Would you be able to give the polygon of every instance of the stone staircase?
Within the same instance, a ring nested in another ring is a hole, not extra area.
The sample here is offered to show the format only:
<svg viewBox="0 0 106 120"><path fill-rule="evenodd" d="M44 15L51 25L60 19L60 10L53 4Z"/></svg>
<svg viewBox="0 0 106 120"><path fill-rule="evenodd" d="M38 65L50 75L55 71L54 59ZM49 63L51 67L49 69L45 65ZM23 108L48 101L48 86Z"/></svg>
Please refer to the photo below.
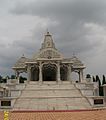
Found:
<svg viewBox="0 0 106 120"><path fill-rule="evenodd" d="M64 110L81 109L87 109L92 108L87 100L74 85L68 82L64 82L60 84L58 84L55 82L43 82L43 84L39 84L38 82L34 82L30 81L26 86L24 90L22 92L19 98L18 97L15 103L13 109L23 110Z"/></svg>

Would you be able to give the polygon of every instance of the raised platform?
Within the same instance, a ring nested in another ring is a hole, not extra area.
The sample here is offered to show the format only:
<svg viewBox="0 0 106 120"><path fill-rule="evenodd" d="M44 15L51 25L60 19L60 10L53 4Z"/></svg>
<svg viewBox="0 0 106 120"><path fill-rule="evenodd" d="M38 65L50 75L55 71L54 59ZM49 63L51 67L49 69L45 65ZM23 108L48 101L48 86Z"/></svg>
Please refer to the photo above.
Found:
<svg viewBox="0 0 106 120"><path fill-rule="evenodd" d="M26 110L24 109L31 110L64 110L81 109L90 109L91 107L88 101L75 86L76 85L69 83L71 82L62 82L61 84L57 84L57 83L53 81L54 82L43 82L43 84L39 84L38 82L29 81L31 82L27 83L25 88L22 92L20 96L16 101L14 105L14 110Z"/></svg>

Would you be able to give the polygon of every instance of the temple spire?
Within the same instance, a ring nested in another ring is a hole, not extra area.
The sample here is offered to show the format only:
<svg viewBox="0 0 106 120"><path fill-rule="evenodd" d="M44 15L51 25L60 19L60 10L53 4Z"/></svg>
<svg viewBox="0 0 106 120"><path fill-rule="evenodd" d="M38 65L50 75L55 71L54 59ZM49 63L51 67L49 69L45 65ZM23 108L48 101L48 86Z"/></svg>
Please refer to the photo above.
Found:
<svg viewBox="0 0 106 120"><path fill-rule="evenodd" d="M24 56L26 55L22 54L22 58L26 57Z"/></svg>
<svg viewBox="0 0 106 120"><path fill-rule="evenodd" d="M42 48L40 49L44 48L42 49L49 48L55 48L54 41L53 43L52 35L49 33L48 28L44 38L44 42L42 44Z"/></svg>
<svg viewBox="0 0 106 120"><path fill-rule="evenodd" d="M72 56L75 57L76 55L74 51Z"/></svg>
<svg viewBox="0 0 106 120"><path fill-rule="evenodd" d="M49 31L47 27L46 33L50 32Z"/></svg>
<svg viewBox="0 0 106 120"><path fill-rule="evenodd" d="M47 30L45 36L51 36L49 31L47 27Z"/></svg>

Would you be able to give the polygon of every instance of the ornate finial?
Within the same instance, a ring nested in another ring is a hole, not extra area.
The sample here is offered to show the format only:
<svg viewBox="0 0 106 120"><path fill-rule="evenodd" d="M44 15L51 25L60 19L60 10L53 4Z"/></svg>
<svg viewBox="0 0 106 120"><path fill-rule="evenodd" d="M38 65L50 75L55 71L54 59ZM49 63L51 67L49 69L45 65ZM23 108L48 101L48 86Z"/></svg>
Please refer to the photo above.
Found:
<svg viewBox="0 0 106 120"><path fill-rule="evenodd" d="M49 30L48 32L48 27L47 30L46 35L50 35Z"/></svg>
<svg viewBox="0 0 106 120"><path fill-rule="evenodd" d="M75 52L73 52L73 57L75 57Z"/></svg>
<svg viewBox="0 0 106 120"><path fill-rule="evenodd" d="M75 51L74 53L73 51L73 58L77 58L76 55Z"/></svg>
<svg viewBox="0 0 106 120"><path fill-rule="evenodd" d="M47 27L47 34L49 32Z"/></svg>
<svg viewBox="0 0 106 120"><path fill-rule="evenodd" d="M22 53L22 57L25 57L24 53L23 55Z"/></svg>

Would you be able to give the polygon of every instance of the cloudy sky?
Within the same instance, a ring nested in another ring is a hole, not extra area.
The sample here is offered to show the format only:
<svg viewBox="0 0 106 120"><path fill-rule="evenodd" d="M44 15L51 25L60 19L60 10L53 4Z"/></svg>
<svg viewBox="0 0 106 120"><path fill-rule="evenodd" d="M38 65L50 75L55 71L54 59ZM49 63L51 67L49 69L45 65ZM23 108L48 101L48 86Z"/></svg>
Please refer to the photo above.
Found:
<svg viewBox="0 0 106 120"><path fill-rule="evenodd" d="M87 67L84 74L89 73L93 75L100 74L98 75L106 74L106 0L0 0L0 74L3 75L9 75L13 73L14 72L10 69L14 64L18 58L20 58L24 53L26 57L32 57L32 54L37 52L43 40L44 35L47 29L48 28L50 32L53 36L53 38L56 44L56 47L63 53L65 57L71 57L73 53L74 52L79 58L81 60L85 63L86 67Z"/></svg>

